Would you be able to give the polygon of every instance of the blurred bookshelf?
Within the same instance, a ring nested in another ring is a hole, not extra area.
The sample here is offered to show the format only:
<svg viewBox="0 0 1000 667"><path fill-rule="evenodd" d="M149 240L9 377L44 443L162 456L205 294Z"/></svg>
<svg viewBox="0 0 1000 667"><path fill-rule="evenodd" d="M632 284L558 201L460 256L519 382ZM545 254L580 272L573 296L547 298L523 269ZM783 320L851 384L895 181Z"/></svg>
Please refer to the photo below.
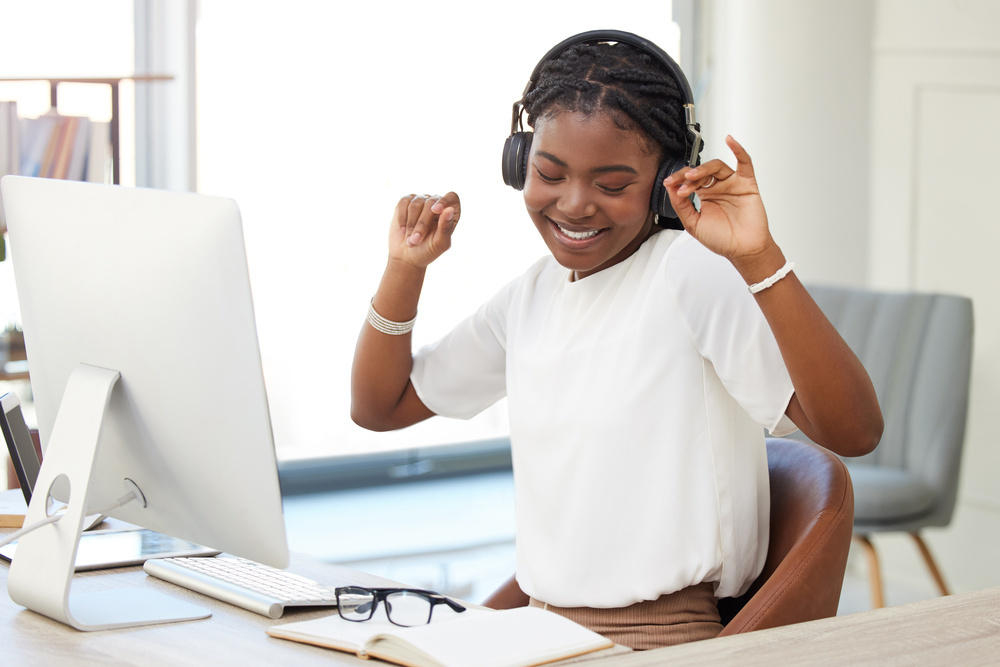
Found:
<svg viewBox="0 0 1000 667"><path fill-rule="evenodd" d="M18 173L22 175L99 181L119 184L121 179L120 126L120 85L123 80L139 83L173 80L171 75L145 74L116 77L22 77L0 78L0 82L46 82L49 88L50 107L49 112L37 118L16 119L16 102L0 102L0 125L0 173ZM58 115L58 87L62 83L109 85L111 97L111 119L108 123L90 121L87 117ZM9 128L16 125L20 128L12 134ZM110 163L110 179L104 176ZM17 158L17 167L15 171L13 157Z"/></svg>

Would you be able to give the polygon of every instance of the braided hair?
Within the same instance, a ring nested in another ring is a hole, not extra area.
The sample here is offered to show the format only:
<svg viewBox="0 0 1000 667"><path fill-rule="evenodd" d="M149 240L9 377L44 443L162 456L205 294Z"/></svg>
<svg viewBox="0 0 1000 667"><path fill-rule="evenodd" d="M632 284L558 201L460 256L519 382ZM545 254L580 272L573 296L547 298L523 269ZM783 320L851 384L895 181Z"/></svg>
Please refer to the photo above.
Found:
<svg viewBox="0 0 1000 667"><path fill-rule="evenodd" d="M639 130L650 142L650 152L659 154L659 158L684 156L686 128L683 109L683 97L672 74L663 63L632 45L620 43L577 44L544 64L539 73L538 81L523 99L529 125L533 126L537 120L552 116L561 111L579 112L588 115L604 111L620 129L630 131Z"/></svg>

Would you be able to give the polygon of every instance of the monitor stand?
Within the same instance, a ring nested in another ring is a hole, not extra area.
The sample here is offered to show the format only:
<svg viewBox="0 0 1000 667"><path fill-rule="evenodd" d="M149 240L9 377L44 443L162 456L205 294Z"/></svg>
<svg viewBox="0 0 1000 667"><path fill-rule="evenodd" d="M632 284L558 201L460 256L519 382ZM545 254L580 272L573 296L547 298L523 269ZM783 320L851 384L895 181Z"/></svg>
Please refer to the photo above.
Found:
<svg viewBox="0 0 1000 667"><path fill-rule="evenodd" d="M83 631L102 630L206 618L211 615L208 610L150 589L140 588L117 589L71 595L70 591L79 539L84 526L91 472L96 460L105 413L114 387L120 376L119 372L81 363L72 373L67 384L24 522L28 526L45 519L54 488L69 491L67 507L61 519L21 537L8 575L8 592L15 603ZM122 496L139 487L129 488L123 479ZM145 504L140 491L138 501Z"/></svg>

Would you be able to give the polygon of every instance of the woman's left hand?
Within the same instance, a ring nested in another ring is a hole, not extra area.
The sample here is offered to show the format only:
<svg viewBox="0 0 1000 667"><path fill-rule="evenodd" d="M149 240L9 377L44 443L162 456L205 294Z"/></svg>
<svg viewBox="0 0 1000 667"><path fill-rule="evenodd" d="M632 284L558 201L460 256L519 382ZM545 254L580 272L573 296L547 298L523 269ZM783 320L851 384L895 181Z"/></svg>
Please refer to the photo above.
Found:
<svg viewBox="0 0 1000 667"><path fill-rule="evenodd" d="M768 227L767 217L759 192L750 157L740 144L730 136L725 139L736 159L736 170L721 160L715 159L693 168L680 170L670 175L664 182L671 202L686 230L706 247L738 264L744 261L752 261L775 246ZM689 196L696 193L700 200L700 211L691 203Z"/></svg>
<svg viewBox="0 0 1000 667"><path fill-rule="evenodd" d="M799 428L814 441L841 455L854 456L865 454L874 448L882 434L883 420L874 388L863 366L813 300L793 271L773 285L754 294L775 338L795 390L785 412ZM721 160L712 160L695 168L679 170L663 181L670 199L686 230L707 248L729 259L748 285L765 280L785 264L785 257L771 235L749 155L731 136L725 139L736 159L735 171ZM702 202L698 211L688 198L696 192Z"/></svg>

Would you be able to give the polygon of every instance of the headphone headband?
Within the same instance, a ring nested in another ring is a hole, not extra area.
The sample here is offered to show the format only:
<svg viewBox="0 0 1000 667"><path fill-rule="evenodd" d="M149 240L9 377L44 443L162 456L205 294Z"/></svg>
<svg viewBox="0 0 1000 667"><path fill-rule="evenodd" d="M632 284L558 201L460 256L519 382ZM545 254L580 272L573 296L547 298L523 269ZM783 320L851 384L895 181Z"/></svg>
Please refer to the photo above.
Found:
<svg viewBox="0 0 1000 667"><path fill-rule="evenodd" d="M685 106L694 106L692 90L685 76L677 63L666 52L653 42L635 34L617 30L594 30L581 33L567 38L550 49L537 64L532 72L527 86L525 90L525 94L534 86L544 64L571 47L580 44L590 44L606 42L626 43L639 49L655 57L670 70L673 77L677 82L681 92Z"/></svg>

